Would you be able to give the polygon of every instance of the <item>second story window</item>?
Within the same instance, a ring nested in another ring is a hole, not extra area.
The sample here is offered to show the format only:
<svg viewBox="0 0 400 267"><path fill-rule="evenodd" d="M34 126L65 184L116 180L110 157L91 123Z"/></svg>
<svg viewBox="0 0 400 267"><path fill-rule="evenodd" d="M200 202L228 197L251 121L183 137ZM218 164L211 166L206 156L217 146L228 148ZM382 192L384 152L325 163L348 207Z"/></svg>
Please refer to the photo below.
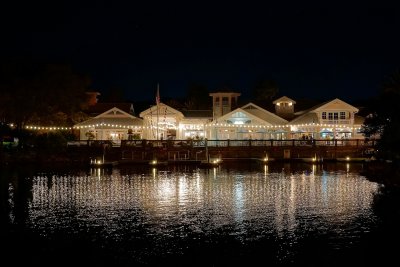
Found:
<svg viewBox="0 0 400 267"><path fill-rule="evenodd" d="M338 120L338 113L333 113L334 115L334 120Z"/></svg>
<svg viewBox="0 0 400 267"><path fill-rule="evenodd" d="M334 121L345 120L346 118L346 112L342 111L340 112L322 112L322 118L323 120L327 120L327 119L331 121L334 120Z"/></svg>

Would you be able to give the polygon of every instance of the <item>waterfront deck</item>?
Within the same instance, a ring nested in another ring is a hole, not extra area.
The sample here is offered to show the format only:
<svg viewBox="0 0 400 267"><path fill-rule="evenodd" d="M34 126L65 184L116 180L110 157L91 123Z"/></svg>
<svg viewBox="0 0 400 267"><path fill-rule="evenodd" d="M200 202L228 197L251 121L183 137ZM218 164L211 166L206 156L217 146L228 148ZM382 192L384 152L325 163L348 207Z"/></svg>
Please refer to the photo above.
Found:
<svg viewBox="0 0 400 267"><path fill-rule="evenodd" d="M297 161L315 163L329 161L342 161L355 162L370 161L373 157L375 149L375 140L356 140L313 140L311 141L297 140L189 140L189 141L177 140L165 142L157 141L140 140L130 141L122 140L120 146L110 146L104 141L80 142L80 146L69 146L68 150L72 157L83 159L96 158L101 158L105 161L112 162L118 162L118 164L151 164L152 161L157 160L157 165L174 164L191 164L212 163L218 159L222 162L239 161L249 161L262 162L278 160L283 161Z"/></svg>

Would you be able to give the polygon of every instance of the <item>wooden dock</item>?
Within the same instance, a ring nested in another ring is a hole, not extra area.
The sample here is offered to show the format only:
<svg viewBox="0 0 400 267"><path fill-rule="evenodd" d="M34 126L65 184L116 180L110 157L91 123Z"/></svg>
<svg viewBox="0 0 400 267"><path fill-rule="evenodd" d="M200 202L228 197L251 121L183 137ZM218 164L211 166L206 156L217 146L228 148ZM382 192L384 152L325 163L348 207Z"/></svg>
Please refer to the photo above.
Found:
<svg viewBox="0 0 400 267"><path fill-rule="evenodd" d="M231 140L208 140L207 142L199 143L192 142L190 145L178 146L179 141L175 141L167 146L152 146L147 143L152 141L141 142L133 146L126 142L122 142L120 147L108 147L96 146L96 142L90 146L68 147L69 157L81 162L86 162L88 158L95 159L101 159L106 162L103 166L128 165L133 165L137 164L146 165L151 165L153 160L157 161L156 165L192 165L215 166L214 161L218 159L222 161L218 165L230 162L242 162L246 161L264 163L272 161L299 162L306 162L315 164L323 162L333 162L337 161L346 162L364 162L373 160L374 150L374 142L363 142L359 140L334 141L330 142L316 140L312 145L296 140L256 140L238 143ZM92 164L94 167L98 164Z"/></svg>

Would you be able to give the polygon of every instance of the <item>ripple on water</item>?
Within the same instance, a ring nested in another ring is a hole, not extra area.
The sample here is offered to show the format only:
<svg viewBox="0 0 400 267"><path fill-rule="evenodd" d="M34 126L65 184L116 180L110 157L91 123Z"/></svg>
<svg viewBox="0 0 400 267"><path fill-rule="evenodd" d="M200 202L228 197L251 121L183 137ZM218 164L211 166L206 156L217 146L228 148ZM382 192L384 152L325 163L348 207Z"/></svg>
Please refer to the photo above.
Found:
<svg viewBox="0 0 400 267"><path fill-rule="evenodd" d="M329 172L317 169L297 170L286 168L278 172L269 172L264 166L259 169L250 171L218 168L213 170L204 169L184 172L174 171L158 172L154 170L138 173L126 171L121 172L66 175L48 175L44 172L37 176L30 178L31 184L26 216L26 229L56 243L69 238L81 246L91 245L94 253L104 253L104 257L117 258L121 261L151 262L157 259L175 259L179 257L193 257L204 263L210 263L201 253L222 258L259 258L267 252L269 261L288 262L312 256L308 249L314 249L322 254L330 254L336 250L345 250L357 243L362 235L369 232L376 219L371 207L378 186L355 173L343 171ZM260 247L266 247L268 252L263 251Z"/></svg>

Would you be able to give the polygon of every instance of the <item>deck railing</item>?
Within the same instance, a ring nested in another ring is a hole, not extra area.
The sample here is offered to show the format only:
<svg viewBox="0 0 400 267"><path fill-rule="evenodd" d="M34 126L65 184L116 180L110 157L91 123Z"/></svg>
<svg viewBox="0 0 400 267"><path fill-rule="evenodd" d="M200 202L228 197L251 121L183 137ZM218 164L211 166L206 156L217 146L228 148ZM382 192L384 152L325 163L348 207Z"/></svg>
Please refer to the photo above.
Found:
<svg viewBox="0 0 400 267"><path fill-rule="evenodd" d="M126 140L119 140L115 141L111 140L81 140L68 142L68 147L87 146L98 146L121 147L132 147L142 148L149 147L172 148L180 148L211 147L258 147L262 146L273 147L280 147L284 146L291 147L302 147L341 146L364 147L373 147L377 144L375 139L369 140L365 139L336 139L328 140L324 139L302 140L293 139L287 140L277 140L273 139L265 140L208 140L204 139L202 140Z"/></svg>

